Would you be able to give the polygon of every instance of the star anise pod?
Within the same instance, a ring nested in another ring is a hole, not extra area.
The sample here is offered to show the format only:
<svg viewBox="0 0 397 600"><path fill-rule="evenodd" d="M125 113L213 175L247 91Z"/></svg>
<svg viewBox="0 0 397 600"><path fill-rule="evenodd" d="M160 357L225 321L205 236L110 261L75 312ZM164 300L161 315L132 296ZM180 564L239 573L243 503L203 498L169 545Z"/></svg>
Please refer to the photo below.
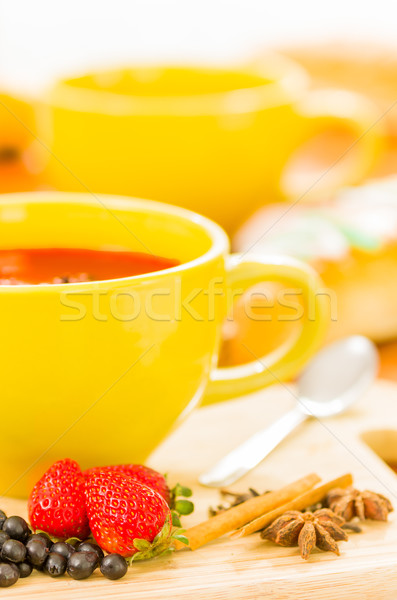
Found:
<svg viewBox="0 0 397 600"><path fill-rule="evenodd" d="M301 557L307 560L315 546L324 551L331 551L339 556L339 549L336 541L347 541L348 537L346 533L341 527L345 522L343 518L336 515L329 509L321 509L314 512L309 512L289 511L285 513L277 519L268 527L261 532L261 538L270 540L282 546L299 546Z"/></svg>
<svg viewBox="0 0 397 600"><path fill-rule="evenodd" d="M361 520L369 519L381 521L387 521L389 512L393 511L393 507L388 499L384 496L368 490L361 492L351 487L344 489L337 488L329 492L326 499L327 506L338 515L349 521L356 516Z"/></svg>

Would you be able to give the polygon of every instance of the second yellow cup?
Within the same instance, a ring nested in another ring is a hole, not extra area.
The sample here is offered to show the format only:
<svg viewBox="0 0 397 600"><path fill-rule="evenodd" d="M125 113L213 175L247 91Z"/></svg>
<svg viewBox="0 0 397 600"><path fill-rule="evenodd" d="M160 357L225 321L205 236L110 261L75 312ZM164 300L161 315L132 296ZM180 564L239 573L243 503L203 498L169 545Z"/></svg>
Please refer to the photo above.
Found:
<svg viewBox="0 0 397 600"><path fill-rule="evenodd" d="M368 171L377 153L379 139L373 124L377 116L363 97L351 93L344 96L334 91L308 91L308 76L300 66L281 56L271 55L256 64L233 69L141 66L126 69L103 71L58 82L49 93L38 113L38 128L46 180L55 188L70 191L84 191L125 194L169 202L201 212L217 221L231 234L258 206L283 196L281 182L284 169L295 150L309 138L326 129L335 128L346 130L357 140L356 157L349 169L333 181L335 185L356 182Z"/></svg>

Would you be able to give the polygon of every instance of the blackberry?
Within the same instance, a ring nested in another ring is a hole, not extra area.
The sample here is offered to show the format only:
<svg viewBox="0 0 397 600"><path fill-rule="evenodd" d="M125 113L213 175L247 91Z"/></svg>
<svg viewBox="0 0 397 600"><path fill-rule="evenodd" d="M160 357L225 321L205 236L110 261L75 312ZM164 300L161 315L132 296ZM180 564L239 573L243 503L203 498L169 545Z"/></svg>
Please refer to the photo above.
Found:
<svg viewBox="0 0 397 600"><path fill-rule="evenodd" d="M96 543L87 540L80 543L75 549L79 552L95 552L97 555L98 559L97 564L101 564L100 563L104 557L104 553L100 547Z"/></svg>
<svg viewBox="0 0 397 600"><path fill-rule="evenodd" d="M7 518L6 518L3 524L3 531L7 533L12 539L22 541L20 542L25 542L31 533L29 526L23 518L18 516L12 516Z"/></svg>
<svg viewBox="0 0 397 600"><path fill-rule="evenodd" d="M25 578L29 576L32 572L33 568L32 565L26 562L21 562L23 563L19 563L17 566L19 570L20 578Z"/></svg>
<svg viewBox="0 0 397 600"><path fill-rule="evenodd" d="M0 587L8 587L16 583L19 578L19 570L17 566L13 564L9 563L0 563Z"/></svg>
<svg viewBox="0 0 397 600"><path fill-rule="evenodd" d="M29 536L26 543L27 543L31 540L36 539L43 540L45 543L48 550L50 550L50 549L53 544L53 542L49 536L44 532L39 532L41 533L36 533L29 535Z"/></svg>
<svg viewBox="0 0 397 600"><path fill-rule="evenodd" d="M94 571L97 565L98 558L96 552L74 552L70 557L67 564L67 571L70 576L74 579L78 580L88 578Z"/></svg>
<svg viewBox="0 0 397 600"><path fill-rule="evenodd" d="M121 578L127 573L128 567L126 560L119 554L113 553L105 556L101 562L100 569L102 574L107 578L111 580L116 580Z"/></svg>
<svg viewBox="0 0 397 600"><path fill-rule="evenodd" d="M25 561L26 552L26 548L22 542L12 539L8 539L10 540L5 541L2 547L1 552L1 559L3 560L10 561L15 563L19 563Z"/></svg>
<svg viewBox="0 0 397 600"><path fill-rule="evenodd" d="M54 552L50 552L45 562L43 571L52 577L57 577L61 576L65 573L67 566L67 559L62 555Z"/></svg>
<svg viewBox="0 0 397 600"><path fill-rule="evenodd" d="M10 539L10 536L5 532L0 530L0 550L5 542Z"/></svg>
<svg viewBox="0 0 397 600"><path fill-rule="evenodd" d="M35 538L29 540L26 544L26 554L28 562L34 566L41 566L45 561L48 555L48 550L45 539Z"/></svg>
<svg viewBox="0 0 397 600"><path fill-rule="evenodd" d="M52 553L56 553L62 556L68 560L71 555L75 552L75 548L70 544L66 542L57 542L51 545L50 552Z"/></svg>

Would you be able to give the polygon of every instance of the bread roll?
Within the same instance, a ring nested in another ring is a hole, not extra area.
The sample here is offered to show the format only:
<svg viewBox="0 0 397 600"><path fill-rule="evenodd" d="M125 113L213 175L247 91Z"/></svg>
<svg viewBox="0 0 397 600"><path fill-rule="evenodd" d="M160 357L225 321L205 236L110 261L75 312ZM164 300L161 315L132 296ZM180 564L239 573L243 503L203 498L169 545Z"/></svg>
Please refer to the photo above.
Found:
<svg viewBox="0 0 397 600"><path fill-rule="evenodd" d="M294 205L280 204L268 206L257 212L241 229L234 239L234 249L238 251L250 251L264 255L285 254L307 261L318 271L324 282L324 293L328 293L331 309L331 318L328 341L352 334L363 334L378 342L397 338L397 176L371 182L366 185L341 191L336 199L313 206L300 203ZM248 319L246 309L247 297L240 300L235 307L233 323L226 323L224 344L221 357L224 364L236 364L253 360L253 356L263 356L295 332L300 322L284 320L288 317L284 305L278 301L280 290L276 286L265 283L255 288L256 294L252 299L255 305ZM252 318L257 314L259 321Z"/></svg>
<svg viewBox="0 0 397 600"><path fill-rule="evenodd" d="M280 52L298 62L307 70L311 77L312 88L336 87L359 92L375 101L385 115L385 120L393 135L397 138L397 110L389 110L396 101L397 71L397 46L384 45L368 42L350 42L342 41L280 48Z"/></svg>
<svg viewBox="0 0 397 600"><path fill-rule="evenodd" d="M385 144L382 158L377 164L372 173L373 176L382 176L396 173L397 157L397 109L396 105L397 73L397 46L379 44L371 42L332 42L279 48L281 53L301 64L307 71L311 78L311 85L312 89L333 88L339 88L358 92L365 96L379 107L379 123L383 126L385 133Z"/></svg>

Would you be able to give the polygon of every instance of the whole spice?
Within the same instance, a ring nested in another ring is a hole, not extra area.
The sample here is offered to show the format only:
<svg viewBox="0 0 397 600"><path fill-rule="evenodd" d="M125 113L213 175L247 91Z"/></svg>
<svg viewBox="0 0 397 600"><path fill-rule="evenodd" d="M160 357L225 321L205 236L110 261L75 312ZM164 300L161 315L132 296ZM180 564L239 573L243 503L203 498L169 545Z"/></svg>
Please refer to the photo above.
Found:
<svg viewBox="0 0 397 600"><path fill-rule="evenodd" d="M261 532L261 538L270 540L282 546L299 546L301 557L307 560L314 547L316 547L324 551L331 551L339 556L339 549L336 541L347 541L348 537L346 533L341 527L344 523L344 519L336 515L329 509L321 509L313 512L288 511L274 521L271 525Z"/></svg>
<svg viewBox="0 0 397 600"><path fill-rule="evenodd" d="M342 488L351 486L353 480L351 474L346 474L338 478L330 481L312 489L296 497L290 501L271 510L263 511L263 514L235 531L231 535L231 539L237 539L263 529L273 522L287 511L300 511L304 510L320 501L324 500L328 492L336 487Z"/></svg>
<svg viewBox="0 0 397 600"><path fill-rule="evenodd" d="M330 491L327 496L326 501L327 506L334 512L342 517L347 521L349 521L356 516L362 521L368 519L382 521L387 521L388 513L394 510L389 500L384 496L368 490L361 492L351 487L344 489L337 488Z"/></svg>
<svg viewBox="0 0 397 600"><path fill-rule="evenodd" d="M345 530L352 531L350 532L356 533L360 533L362 532L362 528L358 525L355 523L350 522L346 523L341 527Z"/></svg>
<svg viewBox="0 0 397 600"><path fill-rule="evenodd" d="M243 493L237 493L224 489L220 489L220 495L222 496L223 502L215 507L209 507L209 516L212 517L244 502L251 498L256 497L260 495L255 489L249 488L247 492Z"/></svg>
<svg viewBox="0 0 397 600"><path fill-rule="evenodd" d="M195 550L200 547L213 540L217 539L223 535L243 526L257 517L282 505L306 491L314 487L321 479L315 474L310 474L278 490L252 498L195 526L185 531L184 535L188 539L190 549ZM182 543L175 541L173 545L177 550L185 547Z"/></svg>
<svg viewBox="0 0 397 600"><path fill-rule="evenodd" d="M343 529L356 533L361 533L362 531L361 527L358 524L350 522L346 522L342 527ZM314 512L323 508L327 508L325 498L323 502L320 501L306 508L303 512Z"/></svg>
<svg viewBox="0 0 397 600"><path fill-rule="evenodd" d="M313 504L304 509L303 513L304 512L314 512L323 508L326 508L326 506L324 506L323 502L320 501Z"/></svg>

